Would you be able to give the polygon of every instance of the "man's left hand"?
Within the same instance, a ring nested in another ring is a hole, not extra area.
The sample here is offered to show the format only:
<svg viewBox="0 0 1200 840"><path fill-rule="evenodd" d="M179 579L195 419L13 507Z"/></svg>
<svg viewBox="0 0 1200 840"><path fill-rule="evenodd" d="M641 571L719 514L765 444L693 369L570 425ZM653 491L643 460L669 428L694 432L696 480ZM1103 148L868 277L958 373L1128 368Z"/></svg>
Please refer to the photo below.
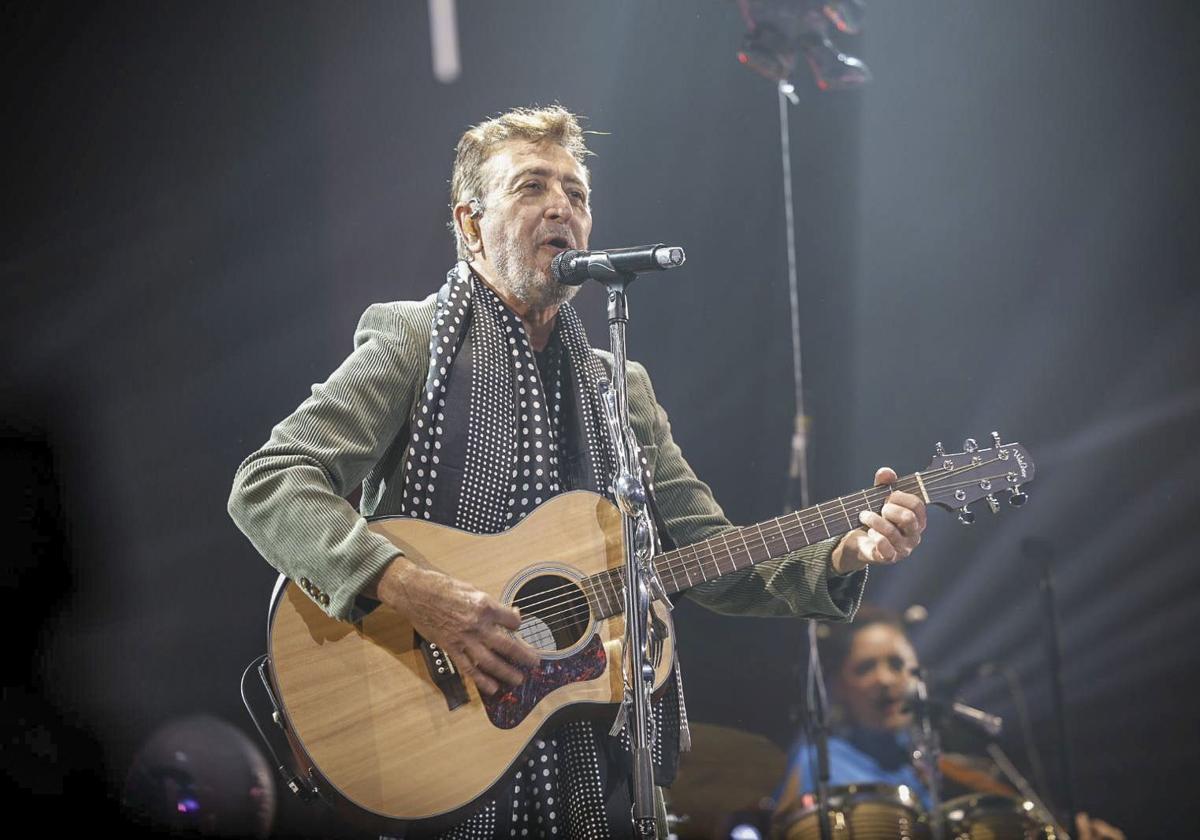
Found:
<svg viewBox="0 0 1200 840"><path fill-rule="evenodd" d="M895 491L890 494L880 512L863 511L858 518L865 529L857 529L847 534L834 549L830 563L837 574L844 574L859 570L870 564L890 565L911 554L921 540L921 534L926 526L926 506L920 498L910 493ZM879 468L875 475L875 486L894 484L899 478L893 469Z"/></svg>

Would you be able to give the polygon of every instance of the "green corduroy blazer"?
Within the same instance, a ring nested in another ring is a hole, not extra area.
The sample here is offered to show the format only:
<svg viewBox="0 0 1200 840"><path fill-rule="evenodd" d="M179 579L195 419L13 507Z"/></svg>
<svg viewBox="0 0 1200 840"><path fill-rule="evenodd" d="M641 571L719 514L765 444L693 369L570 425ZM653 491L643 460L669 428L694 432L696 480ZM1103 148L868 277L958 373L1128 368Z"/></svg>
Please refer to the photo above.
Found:
<svg viewBox="0 0 1200 840"><path fill-rule="evenodd" d="M273 428L268 441L238 466L228 504L229 514L266 560L289 579L310 581L309 593L331 617L353 621L374 603L360 596L362 591L400 552L394 545L369 530L363 517L399 514L406 440L404 432L414 403L425 384L429 360L428 341L437 298L433 294L424 300L374 304L365 311L355 332L353 353L291 414ZM866 572L835 576L828 563L836 539L831 539L691 588L686 595L709 609L725 614L812 617L849 621L860 602ZM647 458L657 506L670 540L677 546L689 545L732 527L707 485L697 478L673 440L667 414L657 402L645 367L631 360L627 367L630 422ZM360 513L345 499L361 485ZM594 350L611 373L612 355Z"/></svg>

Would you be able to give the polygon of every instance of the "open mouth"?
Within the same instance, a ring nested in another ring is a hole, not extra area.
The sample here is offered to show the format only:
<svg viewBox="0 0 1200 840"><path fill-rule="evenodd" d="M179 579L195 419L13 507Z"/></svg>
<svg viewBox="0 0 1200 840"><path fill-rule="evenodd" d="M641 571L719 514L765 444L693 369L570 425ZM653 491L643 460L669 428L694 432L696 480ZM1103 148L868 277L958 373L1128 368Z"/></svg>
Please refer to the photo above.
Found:
<svg viewBox="0 0 1200 840"><path fill-rule="evenodd" d="M570 247L570 243L566 237L553 237L542 242L542 246L554 249L560 252L566 250Z"/></svg>

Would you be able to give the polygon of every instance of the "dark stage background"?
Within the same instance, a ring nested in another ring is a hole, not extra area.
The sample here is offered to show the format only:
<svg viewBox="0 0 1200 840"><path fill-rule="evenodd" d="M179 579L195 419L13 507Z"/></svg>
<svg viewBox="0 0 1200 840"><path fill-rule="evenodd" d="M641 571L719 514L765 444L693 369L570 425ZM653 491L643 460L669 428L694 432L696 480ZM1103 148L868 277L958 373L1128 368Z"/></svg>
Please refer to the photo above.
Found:
<svg viewBox="0 0 1200 840"><path fill-rule="evenodd" d="M776 90L733 59L744 27L732 2L459 3L464 74L449 86L433 80L425 3L142 3L3 7L5 132L0 399L10 551L3 572L7 648L3 756L6 784L31 798L29 813L62 827L82 825L118 793L136 749L158 725L181 715L211 713L251 731L236 690L242 668L265 647L265 612L274 575L224 514L233 470L347 353L357 316L371 301L427 296L454 258L446 223L451 149L464 127L514 105L559 102L591 118L596 247L671 241L689 249L686 269L634 288L630 354L647 365L685 453L736 522L758 521L782 510L793 405ZM822 94L798 76L799 106L790 109L814 499L864 487L880 463L906 472L927 466L934 443L999 431L1024 443L1039 463L1028 506L964 529L936 510L919 555L870 577L868 599L893 607L924 603L932 616L915 634L925 662L948 668L981 658L1011 663L1022 677L1048 765L1055 750L1035 570L1017 549L1026 536L1054 541L1076 801L1141 838L1188 834L1200 731L1195 717L1198 456L1190 452L1200 414L1200 179L1197 141L1200 15L1192 2L871 3L866 34L848 42L877 75L862 93ZM761 732L784 746L792 736L802 622L720 618L684 602L676 611L693 719ZM1001 681L982 682L969 698L1003 715L1014 709ZM578 299L595 343L604 343L602 298L592 289ZM279 821L290 832L322 825L289 800ZM1027 766L1016 735L1004 743Z"/></svg>

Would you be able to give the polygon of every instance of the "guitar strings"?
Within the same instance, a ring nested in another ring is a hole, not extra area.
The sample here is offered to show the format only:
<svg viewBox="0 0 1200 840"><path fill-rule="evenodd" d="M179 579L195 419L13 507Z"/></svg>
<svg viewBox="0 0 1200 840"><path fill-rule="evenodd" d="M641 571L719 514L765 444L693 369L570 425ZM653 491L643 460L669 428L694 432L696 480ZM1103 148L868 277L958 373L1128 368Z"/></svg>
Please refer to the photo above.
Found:
<svg viewBox="0 0 1200 840"><path fill-rule="evenodd" d="M591 611L587 604L586 594L580 586L572 604L568 607L549 614L533 614L552 631L562 631L570 628L574 625L587 625L591 618ZM624 599L625 581L619 569L610 569L584 579L588 582L593 582L607 574L609 587L605 590L607 599L610 592L614 600L623 604ZM988 461L965 468L957 468L953 470L945 470L945 476L936 476L926 483L928 487L936 483L938 490L951 490L960 487L976 485L979 481L975 479L964 482L958 482L947 485L945 479L975 467L981 466ZM737 531L727 531L694 545L702 545L721 538L725 543L724 551L730 560L734 560L734 549L724 536ZM688 566L687 558L682 558L680 563L669 562L656 571L661 575L664 571L671 572L673 582L678 583L673 570ZM709 552L719 576L737 569L721 569L716 552ZM540 604L551 604L556 607L566 604L566 599L561 598L555 599L544 599ZM784 529L780 528L781 536L771 536L769 540L778 541L783 539L785 548L787 548L787 542L783 537ZM743 542L745 546L744 553L753 559L752 551L743 537ZM880 500L889 496L893 489L879 488L883 493ZM761 534L764 546L770 552L767 534ZM679 550L680 555L695 546L689 546ZM672 552L663 557L669 557L677 552ZM555 590L545 590L541 595ZM863 491L864 496L871 491ZM900 485L899 480L893 488ZM569 587L558 587L555 589L563 589ZM624 610L618 610L617 615ZM790 530L794 533L795 527ZM575 588L572 584L567 586ZM702 566L699 571L703 572Z"/></svg>
<svg viewBox="0 0 1200 840"><path fill-rule="evenodd" d="M726 573L735 569L722 569L720 564L722 553L730 559L734 558L735 549L729 538L731 534L740 537L746 553L752 557L752 551L745 533L752 528L759 531L758 537L770 553L771 549L767 544L768 535L759 524L722 532L714 537L661 556L663 560L675 556L676 560L669 560L664 564L656 564L658 574L669 573L674 584L679 585L676 572L681 570L691 586L691 575L687 573L688 566L700 555L699 547L707 547L705 554L711 557L718 575ZM919 489L916 475L924 476L926 486L943 490L946 479L1000 459L993 458L988 461L956 468L933 471L906 476L889 487L878 487L841 497L836 500L843 508L844 514L850 522L847 509L842 501L852 495L862 495L872 508L896 489ZM812 543L806 532L817 525L825 527L829 536L827 516L819 511L819 504L805 511L797 512L798 518L786 529L775 519L779 535L772 535L768 538L773 541L783 539L785 549L791 548L787 542L788 535L795 536L797 523L803 532L807 545ZM541 591L533 595L517 599L513 602L528 610L548 604L553 604L559 598L546 596L565 590L578 588L575 583L568 584ZM594 589L601 582L597 579L611 570L584 579L592 584ZM606 598L616 594L617 588L611 585L604 589ZM705 574L702 560L696 569L701 575ZM967 486L977 483L973 480L956 486ZM871 493L878 497L873 500L869 497ZM811 514L806 519L804 513Z"/></svg>
<svg viewBox="0 0 1200 840"><path fill-rule="evenodd" d="M745 528L723 532L708 540L679 550L680 562L671 561L659 567L660 573L664 571L672 574L673 580L678 580L674 573L680 569L686 569L699 552L694 547L713 543L717 538L724 542L724 553L732 560L734 551L728 538L730 534L740 536L745 547L745 552L752 555L752 550L744 535ZM945 476L935 476L925 484L940 491L975 485L977 480L963 482L949 483L945 480L963 470L947 470ZM765 543L769 540L777 541L783 539L785 548L789 548L786 537L796 534L796 527L783 528L778 526L779 535L769 534L759 526L748 526L759 530L759 538ZM712 556L716 569L720 575L730 570L721 569L719 563L719 551L710 550L706 553ZM807 531L813 526L813 519L806 522L801 522L807 540ZM669 557L677 553L673 552L664 557ZM887 498L885 494L878 501ZM698 569L703 573L703 565Z"/></svg>
<svg viewBox="0 0 1200 840"><path fill-rule="evenodd" d="M917 489L918 485L913 476L907 476L903 479L899 479L893 486L886 488L874 488L850 495L863 495L874 507L874 503L883 500L896 489L906 490L906 488ZM742 531L746 528L761 528L761 524L757 526L746 526L728 531L694 544L660 556L662 558L678 555L686 563L686 555L689 551L695 557L697 546L704 546L720 538L726 544L722 550L726 553L732 554L728 541L725 535ZM542 597L554 592L574 588L575 584L567 584L554 588L540 591L534 595L521 598L514 599L513 604L528 609L540 606L554 599L546 599ZM798 521L804 531L817 525L825 526L827 516L818 511L820 504L803 511L798 511L795 515L800 517ZM867 498L867 494L876 492L882 493L879 499L873 500ZM540 601L528 601L533 597L541 597ZM664 567L667 571L672 571L670 563ZM587 581L598 576L588 576ZM809 517L806 521L803 517L806 513ZM794 526L789 533L794 533ZM901 487L902 482L907 487ZM716 553L716 545L714 551L709 553ZM831 501L824 504L832 504Z"/></svg>
<svg viewBox="0 0 1200 840"><path fill-rule="evenodd" d="M745 532L752 528L758 530L758 537L770 554L771 548L767 540L776 541L783 540L785 549L789 548L787 536L796 534L796 524L802 529L807 544L811 544L807 531L818 524L826 529L830 537L826 515L821 512L819 504L797 514L797 519L786 529L775 519L779 535L769 535L761 529L763 523L723 532L706 540L664 555L663 559L675 556L677 560L668 560L664 565L656 564L656 571L660 576L669 572L674 584L679 585L676 571L683 570L690 586L692 577L686 572L689 566L699 555L698 546L707 546L706 555L711 556L718 575L738 569L721 569L719 554L723 553L732 561L736 551L729 539L730 534L740 537L746 554L753 558L753 552ZM899 479L891 486L873 488L849 495L862 495L872 508L897 489L920 489L917 476L921 476L927 486L942 490L974 485L976 480L945 486L947 479L1001 459L995 458L954 468L915 474ZM582 590L582 585L573 582L513 600L527 611L547 605L560 606L565 602L562 596L545 597L553 593L565 590ZM609 587L605 589L605 596L620 594L624 589L622 576L620 586L613 585L610 574ZM600 579L612 569L583 579L595 589ZM557 616L575 612L573 608L548 615L535 615L543 621ZM835 500L844 509L842 514L850 522L849 511L842 500L848 497L844 496ZM578 602L581 596L586 604L587 593L580 591L576 594L567 596ZM703 564L701 560L698 570L703 576ZM719 538L723 545L714 545ZM873 500L869 497L873 494L878 497Z"/></svg>
<svg viewBox="0 0 1200 840"><path fill-rule="evenodd" d="M729 538L730 533L741 537L745 553L753 560L753 550L745 537L745 528L723 532L710 539L679 550L675 561L669 561L655 569L660 576L670 574L673 584L678 587L678 576L676 572L682 569L689 585L692 585L691 576L687 570L699 553L696 547L722 540L722 546L710 545L706 554L711 557L718 576L736 570L737 565L730 569L721 569L722 553L730 560L734 560L735 552L742 553L743 549L734 547ZM607 570L597 575L589 576L584 582L592 586L593 592L602 587L606 600L623 601L624 576L613 575L614 570ZM582 590L582 586L572 583L546 590L516 601L523 603L527 610L548 605L559 607L565 605L566 601L562 596L548 598L544 596L567 589ZM581 606L580 597L586 602L587 593L582 591L567 596L574 602L567 609L545 615L534 615L544 622L563 616L568 616L567 622L579 621L578 614ZM759 530L758 539L762 541L769 555L773 553L772 542L777 543L782 539L785 550L790 548L786 539L789 533L795 535L795 527L786 530L779 525L779 535L769 535L759 526L747 526ZM927 484L943 490L946 478L982 465L982 463L951 470L943 470L943 475L931 476ZM869 491L862 491L865 500L870 501L868 494L874 492L878 497L875 502L881 501L904 482L899 481L890 488L874 488ZM807 531L817 520L810 517L806 523L802 517L799 521L804 531L806 543L811 544ZM706 575L701 561L697 569L701 576ZM977 483L973 480L965 483L960 482L958 486L967 486ZM543 596L540 601L530 601L529 597ZM823 527L825 523L823 515L820 520ZM556 629L565 629L561 623ZM662 557L672 557L673 552ZM604 580L603 575L608 575L608 581Z"/></svg>

